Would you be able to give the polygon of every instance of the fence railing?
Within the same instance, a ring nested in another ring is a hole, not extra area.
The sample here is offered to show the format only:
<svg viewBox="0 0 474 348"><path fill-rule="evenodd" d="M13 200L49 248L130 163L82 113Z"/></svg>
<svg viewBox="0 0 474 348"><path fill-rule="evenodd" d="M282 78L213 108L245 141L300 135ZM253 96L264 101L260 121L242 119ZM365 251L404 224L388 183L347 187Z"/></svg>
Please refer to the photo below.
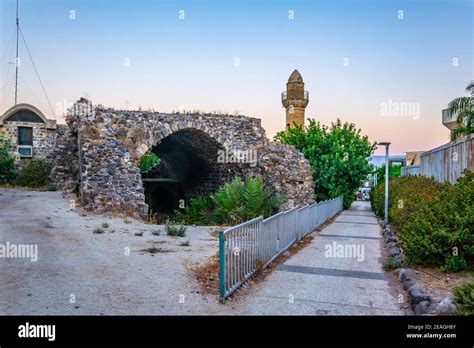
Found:
<svg viewBox="0 0 474 348"><path fill-rule="evenodd" d="M343 206L342 196L334 199L308 205L300 208L296 207L277 214L265 219L261 216L254 219L232 227L219 233L219 253L220 263L219 267L220 287L220 297L222 301L238 288L258 270L263 269L279 256L302 238L320 226L327 220L341 211Z"/></svg>

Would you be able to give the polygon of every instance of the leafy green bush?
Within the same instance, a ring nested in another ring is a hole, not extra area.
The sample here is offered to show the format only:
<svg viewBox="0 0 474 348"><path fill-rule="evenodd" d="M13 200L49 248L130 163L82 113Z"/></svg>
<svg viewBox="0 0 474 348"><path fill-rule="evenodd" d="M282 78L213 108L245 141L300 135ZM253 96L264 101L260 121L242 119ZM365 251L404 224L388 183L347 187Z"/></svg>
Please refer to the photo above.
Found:
<svg viewBox="0 0 474 348"><path fill-rule="evenodd" d="M474 236L472 232L474 228L474 173L465 170L462 177L453 185L448 183L441 184L430 178L410 176L391 178L389 182L389 219L398 229L399 244L403 251L407 264L433 265L442 266L440 270L461 271L472 265L474 257ZM384 193L383 182L371 191L372 206L377 215L382 216L384 211Z"/></svg>
<svg viewBox="0 0 474 348"><path fill-rule="evenodd" d="M349 208L355 197L355 193L373 170L373 166L369 163L368 158L374 151L376 145L370 143L367 136L361 136L360 129L356 129L355 125L347 122L343 124L339 119L329 127L321 125L310 118L309 123L304 129L300 126L295 126L277 134L274 139L285 144L290 144L303 153L305 157L309 162L313 171L313 178L315 185L316 199L321 200L331 199L342 195L344 199L344 207Z"/></svg>
<svg viewBox="0 0 474 348"><path fill-rule="evenodd" d="M156 166L160 163L160 159L155 153L151 152L148 152L141 156L140 160L139 169L140 167L140 172L143 173L147 172Z"/></svg>
<svg viewBox="0 0 474 348"><path fill-rule="evenodd" d="M455 306L455 310L454 314L464 316L474 316L474 280L470 280L455 287L452 292L453 298L453 303Z"/></svg>
<svg viewBox="0 0 474 348"><path fill-rule="evenodd" d="M249 179L244 182L238 177L231 182L224 184L215 194L211 196L215 206L213 213L215 221L227 224L237 224L252 219L261 215L265 217L270 216L275 209L283 202L283 198L273 194L273 190L264 188L263 181L261 178Z"/></svg>
<svg viewBox="0 0 474 348"><path fill-rule="evenodd" d="M192 198L184 211L176 211L175 219L185 224L210 225L214 225L213 213L214 205L211 196L205 196L207 197L196 198Z"/></svg>
<svg viewBox="0 0 474 348"><path fill-rule="evenodd" d="M167 234L167 235L172 236L184 237L186 234L186 229L188 229L184 226L179 226L168 224L165 225L165 230Z"/></svg>
<svg viewBox="0 0 474 348"><path fill-rule="evenodd" d="M403 266L403 262L392 257L391 257L384 261L383 265L383 269L386 271L393 270Z"/></svg>
<svg viewBox="0 0 474 348"><path fill-rule="evenodd" d="M16 175L15 164L15 158L8 153L11 147L11 141L4 133L0 132L0 184L11 183L15 180Z"/></svg>
<svg viewBox="0 0 474 348"><path fill-rule="evenodd" d="M41 187L47 184L48 178L53 165L42 160L28 160L23 165L20 170L18 175L17 182L19 185L24 186L36 188Z"/></svg>
<svg viewBox="0 0 474 348"><path fill-rule="evenodd" d="M192 199L186 209L180 212L177 210L175 219L184 223L190 224L219 225L223 224L228 225L234 225L252 219L261 215L268 217L282 204L284 200L281 196L274 194L273 190L264 188L263 182L261 178L249 179L244 182L241 178L237 177L232 182L224 184L212 195L208 197Z"/></svg>
<svg viewBox="0 0 474 348"><path fill-rule="evenodd" d="M394 177L399 177L401 174L401 167L403 167L399 164L389 164L389 178ZM377 181L382 183L385 179L385 164L381 164L383 165L376 169L377 177Z"/></svg>

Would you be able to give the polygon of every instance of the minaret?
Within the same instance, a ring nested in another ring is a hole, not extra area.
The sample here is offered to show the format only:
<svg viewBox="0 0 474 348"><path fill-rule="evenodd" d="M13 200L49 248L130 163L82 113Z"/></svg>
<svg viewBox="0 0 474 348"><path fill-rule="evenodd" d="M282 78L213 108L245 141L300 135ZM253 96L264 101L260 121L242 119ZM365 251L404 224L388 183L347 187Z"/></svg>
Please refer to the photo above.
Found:
<svg viewBox="0 0 474 348"><path fill-rule="evenodd" d="M286 127L289 128L294 126L293 122L304 127L305 108L308 104L309 100L309 93L304 90L304 83L301 74L295 69L290 76L287 83L287 88L286 92L282 92L282 103L286 110Z"/></svg>

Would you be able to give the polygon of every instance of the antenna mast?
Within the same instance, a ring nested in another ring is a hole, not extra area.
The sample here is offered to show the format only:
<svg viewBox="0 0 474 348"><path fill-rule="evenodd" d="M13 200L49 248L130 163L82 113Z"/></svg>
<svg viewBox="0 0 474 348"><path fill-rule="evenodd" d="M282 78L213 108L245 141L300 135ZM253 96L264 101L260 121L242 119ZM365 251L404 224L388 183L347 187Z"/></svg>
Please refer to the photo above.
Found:
<svg viewBox="0 0 474 348"><path fill-rule="evenodd" d="M19 57L19 25L18 6L18 0L17 0L16 5L16 55L15 64L16 68L15 83L15 105L17 105L18 85L18 77Z"/></svg>

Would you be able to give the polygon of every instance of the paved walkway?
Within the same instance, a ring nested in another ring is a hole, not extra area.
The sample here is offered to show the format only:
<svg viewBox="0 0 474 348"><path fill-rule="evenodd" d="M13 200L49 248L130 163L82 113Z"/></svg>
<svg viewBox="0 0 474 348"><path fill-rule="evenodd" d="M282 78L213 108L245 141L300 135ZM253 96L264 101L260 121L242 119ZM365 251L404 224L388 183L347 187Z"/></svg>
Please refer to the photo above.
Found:
<svg viewBox="0 0 474 348"><path fill-rule="evenodd" d="M319 235L316 235L312 242L281 265L260 284L253 295L249 298L248 311L252 314L288 315L402 315L403 313L395 298L390 291L387 278L383 272L380 260L382 246L380 228L368 202L356 201L349 210L342 212L334 222L324 228Z"/></svg>

